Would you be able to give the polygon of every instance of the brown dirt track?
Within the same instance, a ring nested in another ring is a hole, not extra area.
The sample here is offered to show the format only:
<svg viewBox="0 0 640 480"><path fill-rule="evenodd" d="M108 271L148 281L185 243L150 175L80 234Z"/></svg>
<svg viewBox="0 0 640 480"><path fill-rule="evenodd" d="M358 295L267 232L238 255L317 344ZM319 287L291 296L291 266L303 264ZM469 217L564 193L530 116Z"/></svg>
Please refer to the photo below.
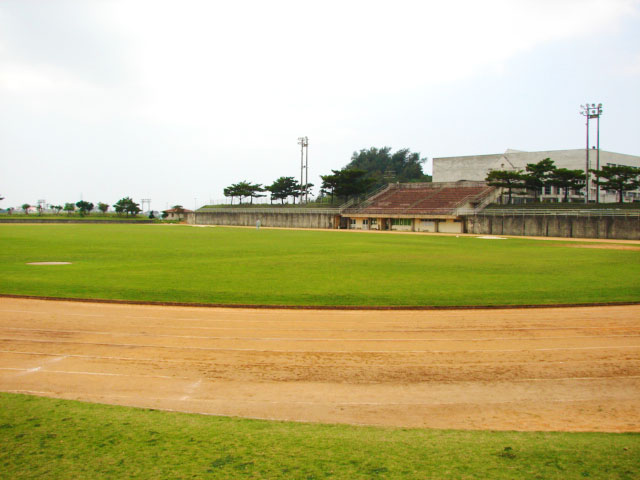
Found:
<svg viewBox="0 0 640 480"><path fill-rule="evenodd" d="M534 309L424 311L370 311L264 310L100 304L0 298L0 390L70 399L222 415L319 422L442 428L514 430L640 431L640 305L630 306Z"/></svg>

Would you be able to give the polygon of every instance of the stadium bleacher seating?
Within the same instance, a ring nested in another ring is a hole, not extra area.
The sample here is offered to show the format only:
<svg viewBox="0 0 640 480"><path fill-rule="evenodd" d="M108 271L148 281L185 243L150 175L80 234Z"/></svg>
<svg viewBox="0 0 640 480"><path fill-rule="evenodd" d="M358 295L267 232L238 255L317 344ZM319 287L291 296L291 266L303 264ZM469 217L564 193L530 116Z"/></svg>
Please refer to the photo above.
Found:
<svg viewBox="0 0 640 480"><path fill-rule="evenodd" d="M369 199L362 207L358 209L358 213L375 214L386 212L414 214L452 212L457 208L466 205L472 205L488 195L494 188L478 182L461 183L459 185L448 183L440 184L436 183L414 184L393 184L387 189Z"/></svg>

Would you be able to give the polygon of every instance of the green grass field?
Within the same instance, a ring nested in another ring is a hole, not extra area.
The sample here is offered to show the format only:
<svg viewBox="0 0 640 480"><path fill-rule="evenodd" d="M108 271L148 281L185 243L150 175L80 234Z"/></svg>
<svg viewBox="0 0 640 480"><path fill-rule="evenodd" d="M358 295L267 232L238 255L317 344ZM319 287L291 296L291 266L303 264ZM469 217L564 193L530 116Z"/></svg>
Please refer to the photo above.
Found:
<svg viewBox="0 0 640 480"><path fill-rule="evenodd" d="M175 479L197 478L340 479L585 479L640 479L640 434L486 432L360 427L273 422L215 417L90 404L0 393L0 478L112 479L116 478Z"/></svg>
<svg viewBox="0 0 640 480"><path fill-rule="evenodd" d="M309 305L484 305L632 301L640 299L640 251L575 248L576 243L519 239L496 240L456 237L227 228L196 228L174 225L0 225L0 293L73 297L188 302ZM99 405L0 393L0 478L159 478L431 479L575 479L579 478L640 479L640 434L490 432L358 427L244 420ZM70 261L72 266L28 266L32 261Z"/></svg>
<svg viewBox="0 0 640 480"><path fill-rule="evenodd" d="M640 299L640 251L580 248L574 242L544 241L522 239L486 240L470 237L360 233L229 228L197 228L175 225L0 225L0 293L70 297L235 304L420 306L469 305L502 305L636 301ZM34 261L69 261L73 265L53 266L30 266L25 263Z"/></svg>

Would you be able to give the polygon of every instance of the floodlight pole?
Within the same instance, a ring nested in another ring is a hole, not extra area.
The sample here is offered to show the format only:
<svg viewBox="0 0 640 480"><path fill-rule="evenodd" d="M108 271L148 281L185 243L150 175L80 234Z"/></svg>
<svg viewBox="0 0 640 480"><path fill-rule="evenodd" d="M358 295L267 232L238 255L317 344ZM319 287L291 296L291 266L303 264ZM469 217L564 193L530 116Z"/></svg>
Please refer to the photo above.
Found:
<svg viewBox="0 0 640 480"><path fill-rule="evenodd" d="M589 111L590 108L588 103L584 104L586 105L581 105L581 114L586 117L586 149L585 180L585 204L589 203L588 202L589 194L589 122L590 118Z"/></svg>
<svg viewBox="0 0 640 480"><path fill-rule="evenodd" d="M586 117L586 154L585 177L585 203L588 203L589 199L590 159L589 157L590 153L589 138L589 123L590 119L597 119L597 163L596 170L600 170L599 153L600 148L599 145L599 119L602 112L602 103L596 104L585 103L584 105L581 105L581 114ZM599 203L599 184L596 189L596 203Z"/></svg>
<svg viewBox="0 0 640 480"><path fill-rule="evenodd" d="M308 172L309 168L308 163L308 154L309 144L308 139L309 138L305 137L306 143L306 148L305 169L305 203L308 203L308 195L309 191L308 186Z"/></svg>
<svg viewBox="0 0 640 480"><path fill-rule="evenodd" d="M301 191L300 200L302 203L302 191L303 187L306 191L306 183L304 179L304 173L306 168L308 170L308 165L309 164L305 165L305 149L307 149L307 162L308 160L308 137L298 137L298 144L301 145L301 164L300 185ZM308 172L307 173L307 180L308 178Z"/></svg>
<svg viewBox="0 0 640 480"><path fill-rule="evenodd" d="M596 161L596 170L600 171L600 166L599 155L600 151L599 138L599 122L602 111L601 103L598 106L597 122L596 125L597 134L597 138ZM600 187L601 186L597 185L596 192L596 203L599 203L600 191Z"/></svg>

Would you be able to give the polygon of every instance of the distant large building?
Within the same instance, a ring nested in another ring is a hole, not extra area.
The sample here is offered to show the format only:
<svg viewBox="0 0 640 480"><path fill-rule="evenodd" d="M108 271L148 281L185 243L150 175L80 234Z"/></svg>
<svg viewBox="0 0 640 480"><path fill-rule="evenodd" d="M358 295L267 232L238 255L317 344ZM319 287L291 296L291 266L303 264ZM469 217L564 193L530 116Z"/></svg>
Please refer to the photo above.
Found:
<svg viewBox="0 0 640 480"><path fill-rule="evenodd" d="M495 154L433 158L433 182L454 182L463 180L472 181L484 181L491 170L525 170L527 163L536 163L546 158L550 158L558 168L577 169L584 170L586 165L586 153L585 149L528 152L508 149L503 153ZM608 165L622 165L640 168L640 157L599 150L600 167ZM542 201L560 201L563 197L563 192L559 188L548 186L540 192ZM601 190L600 195L600 202L617 202L617 192ZM627 192L625 202L640 200L640 189L632 192ZM589 155L590 168L596 169L596 150L591 150ZM596 185L590 183L589 199L593 201L596 197ZM585 197L573 191L572 198L577 199Z"/></svg>

